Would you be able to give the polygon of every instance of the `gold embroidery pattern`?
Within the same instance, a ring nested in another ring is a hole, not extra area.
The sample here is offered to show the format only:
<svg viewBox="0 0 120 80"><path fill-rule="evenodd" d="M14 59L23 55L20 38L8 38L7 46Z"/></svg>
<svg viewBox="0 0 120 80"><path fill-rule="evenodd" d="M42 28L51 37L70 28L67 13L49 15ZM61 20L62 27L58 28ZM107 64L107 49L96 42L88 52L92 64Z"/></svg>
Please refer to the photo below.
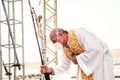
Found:
<svg viewBox="0 0 120 80"><path fill-rule="evenodd" d="M82 80L93 80L93 75L92 74L88 76L86 76L86 75L81 69L82 76Z"/></svg>
<svg viewBox="0 0 120 80"><path fill-rule="evenodd" d="M72 53L70 49L68 47L64 47L63 50L66 55L69 59L72 59L71 54Z"/></svg>
<svg viewBox="0 0 120 80"><path fill-rule="evenodd" d="M69 30L68 33L69 33L68 36L68 45L71 45L69 46L71 51L77 55L84 52L84 51L83 47L82 47L80 42L78 40L73 30Z"/></svg>
<svg viewBox="0 0 120 80"><path fill-rule="evenodd" d="M71 31L68 31L68 46L70 47L65 46L63 49L64 52L69 59L72 59L71 53L74 53L76 55L80 54L84 52L84 50L77 38L73 30L69 30ZM93 80L93 75L92 74L88 76L86 76L84 72L81 70L82 75L80 76L82 76L82 80Z"/></svg>

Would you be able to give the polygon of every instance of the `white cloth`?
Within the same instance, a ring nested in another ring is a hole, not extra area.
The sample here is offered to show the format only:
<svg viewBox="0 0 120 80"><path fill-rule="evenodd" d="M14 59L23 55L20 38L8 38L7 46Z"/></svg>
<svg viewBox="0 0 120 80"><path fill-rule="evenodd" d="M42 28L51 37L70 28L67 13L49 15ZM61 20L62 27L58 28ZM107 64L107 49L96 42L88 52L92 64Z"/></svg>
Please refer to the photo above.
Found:
<svg viewBox="0 0 120 80"><path fill-rule="evenodd" d="M114 80L113 66L112 57L108 48L104 42L97 37L92 33L87 31L84 29L83 29L80 28L75 30L75 33L78 39L84 48L85 50L85 52L81 54L76 57L79 65L82 70L83 70L86 75L88 75L93 74L94 76L94 80ZM62 63L58 65L58 66L54 68L55 73L58 77L60 74L64 74L67 70L68 72L71 62L63 53L62 59ZM79 79L77 80L81 80L81 77L79 76L78 75Z"/></svg>

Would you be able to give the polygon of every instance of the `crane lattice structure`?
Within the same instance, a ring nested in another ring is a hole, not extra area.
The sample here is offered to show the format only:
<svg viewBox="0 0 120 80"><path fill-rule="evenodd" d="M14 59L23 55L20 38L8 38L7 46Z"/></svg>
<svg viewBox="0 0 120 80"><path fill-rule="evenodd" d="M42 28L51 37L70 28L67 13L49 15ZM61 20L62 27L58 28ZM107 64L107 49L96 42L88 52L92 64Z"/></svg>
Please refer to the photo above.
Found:
<svg viewBox="0 0 120 80"><path fill-rule="evenodd" d="M12 68L10 64L13 62L14 62L13 57L14 53L13 55L13 49L10 38L9 34L6 27L7 27L6 19L5 18L3 14L0 14L3 17L0 17L0 56L1 65L0 69L1 75L3 74L2 69L2 60L6 59L7 58L9 60L5 60L5 65L6 63L9 72L13 73L14 80L16 80L16 79L19 74L18 75L19 71L23 77L21 78L24 80L25 71L24 68L24 37L23 20L23 0L4 0L4 1L6 5L8 15L9 23L10 21L10 26L12 30L12 32L14 39L17 51L18 53L18 50L20 55L21 53L21 56L19 57L21 65L22 65L22 70L16 70L16 67ZM47 44L47 40L49 40L48 37L51 30L53 28L57 27L57 0L43 0L43 31L46 38L46 43L44 44L45 46L45 52L42 54L45 54L44 58L45 60L45 64L48 65L56 65L57 63L57 51L52 48L51 49L51 44ZM17 11L16 13L16 9L18 9L18 7L15 6L19 6L19 10L20 10L19 15ZM7 54L7 56L5 56L5 58L2 58L3 53L4 54ZM0 76L0 79L2 80L3 78L3 76ZM9 80L11 80L11 76L8 76ZM7 34L3 36L2 35L2 34ZM17 38L19 37L20 39ZM0 12L2 12L1 10ZM3 41L4 40L6 41Z"/></svg>
<svg viewBox="0 0 120 80"><path fill-rule="evenodd" d="M5 15L4 12L5 11L1 5L0 9L1 7L0 16L0 80L18 80L18 76L21 75L22 75L22 80L26 80L24 78L25 73L24 62L24 36L23 19L23 0L3 0L6 9L7 15L8 20L7 20ZM7 21L9 21L9 26L10 24L9 28L11 29L12 37L11 37L9 32L8 27ZM18 61L19 59L20 64L18 64L16 66L16 57L19 53ZM14 48L16 49L17 55L13 54L16 52L14 52ZM13 40L15 45L12 44L12 40ZM10 73L9 75L7 74L6 73L6 69L8 73ZM20 66L20 68L18 71L18 65ZM18 11L19 9L19 13ZM4 64L3 62L4 60ZM4 65L4 69L3 67Z"/></svg>
<svg viewBox="0 0 120 80"><path fill-rule="evenodd" d="M51 30L52 29L57 27L57 0L43 0L44 5L43 10L43 31L46 37L46 41L47 41L48 39L49 41L48 37L49 39L49 34ZM47 42L46 43L46 56L47 60L46 58L46 64L48 64L48 65L53 63L54 64L56 65L57 63L57 56L56 52L57 54L56 50L52 49L51 45L48 45ZM47 56L50 54L53 55L53 59L50 59L51 56Z"/></svg>
<svg viewBox="0 0 120 80"><path fill-rule="evenodd" d="M51 43L49 43L49 36L51 29L58 27L57 26L57 0L43 0L43 33L46 39L45 38L46 41L44 45L45 45L45 52L43 52L43 55L46 55L43 57L45 61L46 66L47 65L52 65L53 66L58 64L57 51L53 48ZM42 79L44 80L44 78ZM52 80L52 77L51 78Z"/></svg>

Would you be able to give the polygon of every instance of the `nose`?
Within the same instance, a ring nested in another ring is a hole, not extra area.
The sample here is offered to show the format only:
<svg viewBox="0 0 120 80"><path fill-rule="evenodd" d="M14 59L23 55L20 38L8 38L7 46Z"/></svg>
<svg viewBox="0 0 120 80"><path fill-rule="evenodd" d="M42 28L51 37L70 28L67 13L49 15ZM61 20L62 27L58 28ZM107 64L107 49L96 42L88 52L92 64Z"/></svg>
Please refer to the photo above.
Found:
<svg viewBox="0 0 120 80"><path fill-rule="evenodd" d="M62 38L58 38L60 39L57 39L57 43L58 42L63 45L63 41L64 42Z"/></svg>

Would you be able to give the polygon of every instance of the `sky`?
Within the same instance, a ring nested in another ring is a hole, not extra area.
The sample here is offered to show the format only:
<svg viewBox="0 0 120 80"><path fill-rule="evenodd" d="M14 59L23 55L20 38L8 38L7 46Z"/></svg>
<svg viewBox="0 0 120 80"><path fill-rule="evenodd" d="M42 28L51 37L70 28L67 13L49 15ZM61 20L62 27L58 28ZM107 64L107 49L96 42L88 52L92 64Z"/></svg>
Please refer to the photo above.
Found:
<svg viewBox="0 0 120 80"><path fill-rule="evenodd" d="M120 30L119 32L120 28L120 0L62 0L58 0L58 26L60 26L64 28L75 28L84 27L92 31L102 39L106 42L111 49L118 48L120 48L120 36L119 38Z"/></svg>
<svg viewBox="0 0 120 80"><path fill-rule="evenodd" d="M93 32L100 38L107 43L110 49L116 49L120 48L120 36L119 38L120 30L119 32L120 28L120 0L57 0L58 4L57 5L57 9L58 27L60 27L64 29L84 28L86 28L91 31ZM33 27L31 16L28 3L27 0L23 0L24 4L24 8L23 6L24 12L24 36L25 42L24 40L25 46L25 56L28 56L29 53L30 58L28 59L25 60L28 61L31 57L35 57L37 61L40 58L35 56L39 56L38 48L37 48L35 36L34 32ZM38 16L39 15L43 15L42 10L42 2L39 6L39 0L30 0Z"/></svg>

